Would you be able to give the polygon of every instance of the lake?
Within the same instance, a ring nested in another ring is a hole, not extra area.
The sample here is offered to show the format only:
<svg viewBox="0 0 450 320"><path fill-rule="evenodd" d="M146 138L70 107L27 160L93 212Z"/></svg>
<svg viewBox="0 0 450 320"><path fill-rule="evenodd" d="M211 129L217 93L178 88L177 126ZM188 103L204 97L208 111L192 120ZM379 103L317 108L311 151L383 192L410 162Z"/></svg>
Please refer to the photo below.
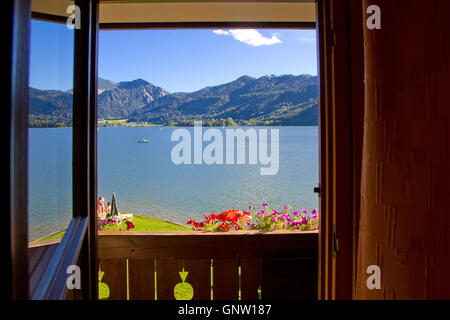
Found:
<svg viewBox="0 0 450 320"><path fill-rule="evenodd" d="M189 219L202 219L203 215L220 212L233 208L247 210L249 205L260 208L262 202L268 202L271 208L280 209L283 204L289 205L298 210L304 208L310 211L318 206L318 197L313 192L313 188L318 185L318 127L266 127L270 141L270 129L279 129L279 169L276 175L260 175L261 164L227 165L198 165L174 164L171 159L171 151L178 142L171 141L172 132L178 128L172 127L100 127L98 133L98 194L105 197L106 201L111 201L112 193L116 194L119 212L131 213L160 218L184 224ZM29 128L29 240L31 241L67 227L72 215L72 128ZM136 143L142 138L148 139L149 143ZM185 128L192 133L194 128ZM217 128L223 132L226 128ZM203 147L210 143L203 142ZM204 132L209 128L203 127ZM268 149L270 154L270 143Z"/></svg>

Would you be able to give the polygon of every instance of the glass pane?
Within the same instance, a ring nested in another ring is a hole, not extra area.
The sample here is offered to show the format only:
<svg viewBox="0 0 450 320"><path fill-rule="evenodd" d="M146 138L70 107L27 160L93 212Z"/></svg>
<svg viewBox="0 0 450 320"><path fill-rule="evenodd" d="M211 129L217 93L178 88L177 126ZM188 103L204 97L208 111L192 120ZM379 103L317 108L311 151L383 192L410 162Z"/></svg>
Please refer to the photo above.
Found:
<svg viewBox="0 0 450 320"><path fill-rule="evenodd" d="M64 24L37 20L32 19L31 23L29 113L29 242L45 240L62 237L62 233L67 227L72 217L72 102L74 47L74 31L70 29ZM34 8L40 1L33 1Z"/></svg>
<svg viewBox="0 0 450 320"><path fill-rule="evenodd" d="M289 212L296 211L301 215L304 208L309 216L318 206L318 198L313 189L318 183L318 83L316 65L316 41L315 30L259 30L255 29L100 31L99 68L98 194L105 198L99 207L100 214L103 218L111 213L107 209L114 192L119 212L173 222L185 227L188 220L204 221L204 215L217 214L230 209L249 210L249 206L259 211L264 203L281 212L284 205L291 206ZM243 130L251 136L241 148L236 141L231 151L226 148L228 132L239 134L238 128ZM215 138L221 141L215 153L220 152L220 163L209 164L208 147ZM153 220L144 221L135 219L137 230L159 230L160 226ZM180 135L189 140L186 149L179 153L176 148L181 139ZM273 146L273 163L267 163L261 153L262 147L268 148L263 155L270 156ZM202 121L198 140L193 120ZM249 158L249 152L257 151L252 163ZM227 158L234 150L234 159L228 163ZM267 143L261 142L265 131L267 135ZM237 159L243 154L245 158L241 165ZM205 135L214 136L208 140Z"/></svg>

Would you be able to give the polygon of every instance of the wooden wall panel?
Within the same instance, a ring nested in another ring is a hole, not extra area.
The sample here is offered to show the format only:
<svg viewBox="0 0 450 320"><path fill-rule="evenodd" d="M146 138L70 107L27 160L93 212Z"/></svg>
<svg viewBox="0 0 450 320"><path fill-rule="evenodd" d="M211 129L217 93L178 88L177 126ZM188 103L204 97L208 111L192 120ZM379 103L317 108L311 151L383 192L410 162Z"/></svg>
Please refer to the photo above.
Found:
<svg viewBox="0 0 450 320"><path fill-rule="evenodd" d="M109 288L110 292L109 300L127 300L127 276L126 259L109 259L107 260L100 260L100 270L104 272L102 282L107 284Z"/></svg>
<svg viewBox="0 0 450 320"><path fill-rule="evenodd" d="M219 258L213 260L213 300L237 300L239 295L239 276L238 271L239 263L238 259L223 259Z"/></svg>
<svg viewBox="0 0 450 320"><path fill-rule="evenodd" d="M317 258L294 258L290 259L265 259L262 263L262 300L314 300L317 295Z"/></svg>
<svg viewBox="0 0 450 320"><path fill-rule="evenodd" d="M188 272L188 275L186 279L186 282L192 285L194 292L193 300L211 300L211 259L188 259L184 261L184 270Z"/></svg>
<svg viewBox="0 0 450 320"><path fill-rule="evenodd" d="M261 285L262 281L262 272L261 267L262 263L261 259L251 259L244 258L240 259L241 273L241 300L259 300L258 289Z"/></svg>
<svg viewBox="0 0 450 320"><path fill-rule="evenodd" d="M155 263L155 259L142 260L128 259L129 281L129 294L130 300L155 300L155 269L154 267Z"/></svg>
<svg viewBox="0 0 450 320"><path fill-rule="evenodd" d="M179 272L182 271L182 267L183 263L182 259L173 259L169 258L167 259L157 259L156 262L157 284L157 300L175 300L174 289L177 283L181 282Z"/></svg>
<svg viewBox="0 0 450 320"><path fill-rule="evenodd" d="M417 0L401 1L363 0L363 8L377 4L381 9L381 30L364 29L365 61L365 111L361 203L361 218L359 231L357 299L449 299L450 269L450 212L448 179L450 172L449 142L450 138L449 122L450 118L450 18L450 2L434 0L425 1ZM369 275L365 272L370 265L379 265L381 272L381 289L369 290L365 284Z"/></svg>

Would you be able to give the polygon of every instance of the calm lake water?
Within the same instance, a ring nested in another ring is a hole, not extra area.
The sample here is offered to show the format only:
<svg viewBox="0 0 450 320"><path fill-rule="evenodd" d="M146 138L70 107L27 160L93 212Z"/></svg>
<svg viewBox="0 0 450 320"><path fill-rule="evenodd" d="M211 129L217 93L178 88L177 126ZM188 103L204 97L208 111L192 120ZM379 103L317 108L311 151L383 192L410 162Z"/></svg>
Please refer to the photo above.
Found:
<svg viewBox="0 0 450 320"><path fill-rule="evenodd" d="M98 128L98 194L105 197L106 201L111 201L112 193L116 194L119 212L127 212L184 223L189 219L202 219L203 215L220 212L233 208L247 210L249 205L260 208L262 202L268 202L271 207L280 209L282 205L287 204L298 210L318 208L318 198L312 188L318 184L318 127L270 127L266 129L279 129L279 169L276 175L260 175L261 164L251 165L175 165L171 160L171 150L178 142L171 142L171 133L178 128L166 127L119 127L117 128ZM71 219L72 197L72 128L36 128L29 130L29 232L31 241L66 227ZM146 144L136 143L141 137L150 141ZM209 143L203 141L203 148ZM219 128L223 133L226 129ZM187 128L192 133L194 129Z"/></svg>

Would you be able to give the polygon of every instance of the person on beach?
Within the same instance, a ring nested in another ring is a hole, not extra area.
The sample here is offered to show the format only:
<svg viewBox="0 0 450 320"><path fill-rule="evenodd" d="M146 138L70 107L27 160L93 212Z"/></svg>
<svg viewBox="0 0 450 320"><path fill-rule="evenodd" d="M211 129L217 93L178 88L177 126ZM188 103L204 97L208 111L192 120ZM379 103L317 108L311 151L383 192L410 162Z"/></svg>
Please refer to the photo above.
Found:
<svg viewBox="0 0 450 320"><path fill-rule="evenodd" d="M98 206L97 215L98 213L98 218L103 219L106 217L105 206L105 199L103 197L99 197Z"/></svg>
<svg viewBox="0 0 450 320"><path fill-rule="evenodd" d="M108 217L111 213L111 202L108 202L106 209L106 213Z"/></svg>
<svg viewBox="0 0 450 320"><path fill-rule="evenodd" d="M98 204L98 214L103 213L104 211L104 202L102 201L102 197L99 197Z"/></svg>

